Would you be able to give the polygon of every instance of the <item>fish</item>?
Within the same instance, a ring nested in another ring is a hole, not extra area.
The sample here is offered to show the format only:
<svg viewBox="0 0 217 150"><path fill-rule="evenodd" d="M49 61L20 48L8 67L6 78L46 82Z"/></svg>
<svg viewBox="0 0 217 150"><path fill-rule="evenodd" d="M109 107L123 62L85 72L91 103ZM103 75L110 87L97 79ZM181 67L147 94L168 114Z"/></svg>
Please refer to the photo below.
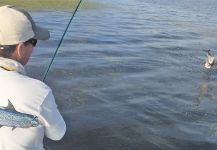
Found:
<svg viewBox="0 0 217 150"><path fill-rule="evenodd" d="M210 53L210 50L206 50L207 52L207 57L205 61L205 66L204 64L205 68L207 68L208 69L212 67L215 63L215 59L214 55Z"/></svg>
<svg viewBox="0 0 217 150"><path fill-rule="evenodd" d="M12 127L12 131L13 130L16 128L23 128L36 127L40 125L40 123L38 117L33 115L20 112L16 111L16 110L13 105L10 101L9 99L7 107L0 107L0 129L3 126Z"/></svg>

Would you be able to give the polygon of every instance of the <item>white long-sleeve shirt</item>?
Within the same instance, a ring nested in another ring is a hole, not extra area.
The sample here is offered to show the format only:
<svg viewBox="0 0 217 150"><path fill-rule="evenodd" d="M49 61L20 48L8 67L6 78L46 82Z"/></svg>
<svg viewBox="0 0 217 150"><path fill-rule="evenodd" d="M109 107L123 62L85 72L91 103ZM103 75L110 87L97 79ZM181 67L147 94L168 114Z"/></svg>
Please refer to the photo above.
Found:
<svg viewBox="0 0 217 150"><path fill-rule="evenodd" d="M42 125L36 127L24 128L17 128L13 130L9 127L4 126L0 128L0 150L43 150L43 140L44 136L45 136L53 140L57 140L61 139L64 135L66 130L66 126L64 121L57 107L54 97L50 88L42 82L38 80L30 78L24 74L24 70L22 65L15 61L1 58L0 61L0 65L6 65L6 68L11 67L13 71L9 71L0 68L0 106L5 107L8 105L8 99L13 104L16 111L33 115L37 116L40 121Z"/></svg>

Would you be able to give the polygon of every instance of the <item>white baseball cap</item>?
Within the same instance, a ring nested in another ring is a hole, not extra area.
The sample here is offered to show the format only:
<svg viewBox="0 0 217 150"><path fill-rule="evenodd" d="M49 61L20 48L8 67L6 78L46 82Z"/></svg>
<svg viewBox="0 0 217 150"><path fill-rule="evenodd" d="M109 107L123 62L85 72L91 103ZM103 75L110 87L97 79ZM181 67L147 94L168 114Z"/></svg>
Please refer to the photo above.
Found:
<svg viewBox="0 0 217 150"><path fill-rule="evenodd" d="M44 28L37 26L33 20L29 13L21 9L16 8L12 6L7 5L5 6L1 6L0 9L0 45L15 45L19 43L24 42L32 38L39 40L45 40L49 39L50 35L48 30Z"/></svg>

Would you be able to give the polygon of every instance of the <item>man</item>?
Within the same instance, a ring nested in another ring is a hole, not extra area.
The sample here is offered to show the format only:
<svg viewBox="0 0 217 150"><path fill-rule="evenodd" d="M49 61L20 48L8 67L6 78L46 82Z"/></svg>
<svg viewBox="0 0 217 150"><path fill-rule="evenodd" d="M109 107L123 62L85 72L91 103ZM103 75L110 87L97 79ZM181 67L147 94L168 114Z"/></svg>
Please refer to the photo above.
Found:
<svg viewBox="0 0 217 150"><path fill-rule="evenodd" d="M5 108L8 104L8 99L12 103L16 111L37 116L42 125L36 127L22 128L15 128L13 131L11 127L4 126L0 128L0 150L43 150L43 138L45 136L53 140L60 140L64 135L66 130L66 126L64 121L58 110L54 97L50 88L41 81L27 77L23 66L27 63L34 47L38 40L46 40L50 38L49 31L36 25L29 14L23 10L21 10L11 6L2 6L0 9L0 76L0 106Z"/></svg>

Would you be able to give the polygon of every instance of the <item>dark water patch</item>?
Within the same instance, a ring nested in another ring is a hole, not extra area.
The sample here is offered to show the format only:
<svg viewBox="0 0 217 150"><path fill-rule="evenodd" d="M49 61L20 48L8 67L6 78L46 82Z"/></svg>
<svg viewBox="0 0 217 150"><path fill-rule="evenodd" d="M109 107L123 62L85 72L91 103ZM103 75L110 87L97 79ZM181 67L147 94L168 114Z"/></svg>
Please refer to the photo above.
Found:
<svg viewBox="0 0 217 150"><path fill-rule="evenodd" d="M27 73L29 76L39 80L41 80L43 76L45 69L45 68L44 64L40 64L40 66L37 62L37 66L35 65L29 65L25 67L27 71Z"/></svg>
<svg viewBox="0 0 217 150"><path fill-rule="evenodd" d="M88 44L99 44L97 45L106 44L120 44L121 42L122 41L117 41L106 39L100 38L102 39L96 38L95 39L92 37L87 37L85 38L80 39L78 38L71 40L70 39L68 43L73 44L74 43L78 43L83 44L81 43L85 44L83 43Z"/></svg>
<svg viewBox="0 0 217 150"><path fill-rule="evenodd" d="M173 35L166 33L158 33L160 34L153 35L152 38L166 39L182 39L185 38L177 35Z"/></svg>
<svg viewBox="0 0 217 150"><path fill-rule="evenodd" d="M194 122L202 120L203 118L207 116L206 112L205 112L201 110L190 110L182 112L182 116L181 116L178 118L182 121L190 122Z"/></svg>
<svg viewBox="0 0 217 150"><path fill-rule="evenodd" d="M74 78L79 76L83 78L87 78L106 77L123 77L126 72L130 72L133 74L143 72L148 70L149 69L144 66L144 62L137 62L129 63L131 62L126 63L118 62L111 64L113 63L107 63L110 61L103 60L101 64L100 64L96 67L94 63L92 64L88 64L88 62L85 64L84 65L74 64L70 62L68 63L70 64L64 66L69 68L65 69L61 69L62 65L61 63L55 66L54 70L50 72L57 77L61 77L59 78L66 76L70 77L69 75L73 76Z"/></svg>

